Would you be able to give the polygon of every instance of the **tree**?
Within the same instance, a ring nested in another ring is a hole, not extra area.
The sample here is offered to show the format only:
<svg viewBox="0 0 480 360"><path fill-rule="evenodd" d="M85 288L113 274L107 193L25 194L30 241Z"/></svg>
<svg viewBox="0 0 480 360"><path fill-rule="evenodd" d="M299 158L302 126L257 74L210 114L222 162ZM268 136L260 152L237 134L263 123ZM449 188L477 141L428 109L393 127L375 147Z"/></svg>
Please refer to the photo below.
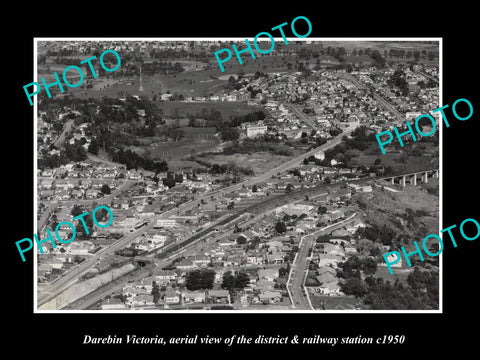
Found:
<svg viewBox="0 0 480 360"><path fill-rule="evenodd" d="M285 223L282 221L278 221L275 226L275 230L279 233L285 233L287 230Z"/></svg>
<svg viewBox="0 0 480 360"><path fill-rule="evenodd" d="M256 186L255 183L252 187L252 192L256 193L258 190L257 184Z"/></svg>
<svg viewBox="0 0 480 360"><path fill-rule="evenodd" d="M353 277L348 279L344 284L340 283L340 286L343 293L347 295L353 295L358 298L361 297L365 296L367 293L367 289L362 280L355 277Z"/></svg>
<svg viewBox="0 0 480 360"><path fill-rule="evenodd" d="M250 283L250 278L248 274L246 272L242 271L234 275L230 270L223 274L222 283L221 287L230 291L234 290L235 289L242 289Z"/></svg>
<svg viewBox="0 0 480 360"><path fill-rule="evenodd" d="M153 295L153 301L156 305L159 301L160 299L160 288L158 284L154 281L152 283L152 288L151 295Z"/></svg>
<svg viewBox="0 0 480 360"><path fill-rule="evenodd" d="M192 271L187 273L186 278L185 285L188 290L208 289L212 289L215 276L215 271L208 269L198 270Z"/></svg>
<svg viewBox="0 0 480 360"><path fill-rule="evenodd" d="M83 210L81 206L79 205L74 205L71 211L72 218L73 217L75 217L83 213Z"/></svg>
<svg viewBox="0 0 480 360"><path fill-rule="evenodd" d="M238 237L236 241L237 243L238 244L242 244L240 245L246 244L247 240L248 239L244 236L242 235Z"/></svg>
<svg viewBox="0 0 480 360"><path fill-rule="evenodd" d="M223 275L221 287L224 289L230 290L231 292L235 286L235 278L231 271L228 271L223 274Z"/></svg>
<svg viewBox="0 0 480 360"><path fill-rule="evenodd" d="M328 209L324 206L319 206L318 210L317 210L319 214L324 214L326 213Z"/></svg>
<svg viewBox="0 0 480 360"><path fill-rule="evenodd" d="M331 182L331 178L327 176L324 181L326 185L327 184L330 184Z"/></svg>
<svg viewBox="0 0 480 360"><path fill-rule="evenodd" d="M242 289L246 287L250 282L250 278L248 274L246 272L242 271L238 273L235 279L235 288L240 289Z"/></svg>
<svg viewBox="0 0 480 360"><path fill-rule="evenodd" d="M173 178L166 178L162 180L163 184L163 185L168 186L170 188L174 187L176 183L175 179Z"/></svg>
<svg viewBox="0 0 480 360"><path fill-rule="evenodd" d="M279 270L279 277L284 277L288 274L288 270L284 267L281 267Z"/></svg>
<svg viewBox="0 0 480 360"><path fill-rule="evenodd" d="M111 191L110 187L106 184L104 184L101 189L101 191L102 193L107 195L111 193Z"/></svg>
<svg viewBox="0 0 480 360"><path fill-rule="evenodd" d="M363 261L362 267L365 274L374 274L377 270L377 263L374 259L370 258L368 258ZM377 247L376 249L378 249Z"/></svg>
<svg viewBox="0 0 480 360"><path fill-rule="evenodd" d="M61 132L63 129L63 123L60 121L55 121L53 125L53 129L57 132Z"/></svg>
<svg viewBox="0 0 480 360"><path fill-rule="evenodd" d="M378 158L374 161L374 165L375 165L377 166L381 164L381 160L382 159Z"/></svg>

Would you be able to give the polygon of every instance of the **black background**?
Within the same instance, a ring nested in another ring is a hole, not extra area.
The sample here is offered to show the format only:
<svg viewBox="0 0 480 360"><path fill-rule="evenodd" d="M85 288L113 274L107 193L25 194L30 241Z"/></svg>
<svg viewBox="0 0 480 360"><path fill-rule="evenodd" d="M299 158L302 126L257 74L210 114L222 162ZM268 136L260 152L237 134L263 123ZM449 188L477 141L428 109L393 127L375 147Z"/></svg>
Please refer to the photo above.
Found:
<svg viewBox="0 0 480 360"><path fill-rule="evenodd" d="M272 5L260 10L256 4L225 2L218 5L211 3L179 3L168 7L159 1L157 5L131 2L104 5L85 3L69 6L51 3L11 10L5 17L18 18L14 23L3 23L3 73L5 79L3 85L3 182L4 186L3 243L3 302L3 344L20 352L33 349L38 357L87 355L101 353L112 355L181 355L186 351L213 355L244 352L256 358L257 353L295 355L310 352L315 356L346 353L380 355L388 357L393 353L414 355L440 353L450 348L462 351L473 349L478 333L475 326L478 318L477 298L478 270L476 260L480 247L480 240L468 242L460 238L456 250L446 241L444 252L443 292L444 314L248 314L33 314L33 260L31 253L22 264L14 242L33 235L33 112L23 92L23 85L33 81L33 37L178 37L182 36L209 37L246 36L250 38L261 32L301 15L309 18L313 26L312 37L443 37L443 104L451 104L459 98L467 98L473 104L474 114L469 120L462 122L450 117L450 128L443 128L443 227L460 223L467 218L480 219L476 205L479 199L476 153L479 106L478 96L477 47L475 9L457 2L445 9L436 5L420 7L418 3L390 2L377 6L373 2L339 3L327 6L323 3L296 5L289 3ZM407 340L403 345L299 346L277 345L256 345L227 347L223 345L160 346L156 345L82 345L84 334L98 336L134 334L138 336L161 336L166 337L192 335L226 336L243 334L254 337L260 334L269 336L290 335L333 337L358 336L375 337L392 334L405 335Z"/></svg>

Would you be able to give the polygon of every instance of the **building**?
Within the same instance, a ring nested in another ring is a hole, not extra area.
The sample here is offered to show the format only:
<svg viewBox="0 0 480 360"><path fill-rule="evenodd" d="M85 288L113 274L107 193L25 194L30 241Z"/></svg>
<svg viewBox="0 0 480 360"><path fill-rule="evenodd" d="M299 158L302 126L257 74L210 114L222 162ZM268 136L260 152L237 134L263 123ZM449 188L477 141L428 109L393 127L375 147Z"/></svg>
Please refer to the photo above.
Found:
<svg viewBox="0 0 480 360"><path fill-rule="evenodd" d="M162 227L175 227L176 225L176 220L174 219L157 219L157 226Z"/></svg>
<svg viewBox="0 0 480 360"><path fill-rule="evenodd" d="M254 137L258 135L265 134L267 130L267 126L254 126L250 125L246 127L246 133L247 137Z"/></svg>

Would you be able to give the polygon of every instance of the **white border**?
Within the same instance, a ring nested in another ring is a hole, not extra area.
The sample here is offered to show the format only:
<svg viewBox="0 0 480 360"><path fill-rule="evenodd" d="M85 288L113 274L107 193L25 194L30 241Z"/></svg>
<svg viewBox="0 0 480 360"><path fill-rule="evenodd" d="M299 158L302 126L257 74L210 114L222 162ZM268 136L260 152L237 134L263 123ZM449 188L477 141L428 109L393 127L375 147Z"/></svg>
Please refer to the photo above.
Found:
<svg viewBox="0 0 480 360"><path fill-rule="evenodd" d="M340 314L367 314L388 313L401 314L430 313L439 314L443 313L443 252L439 258L439 310L297 310L293 309L287 310L160 310L51 310L38 310L37 305L37 245L34 240L34 293L33 312L41 314L62 313L69 314L76 313L85 314L89 313L98 314L108 314L112 313L119 314L165 313L172 314L198 313L209 314L217 313L230 314L262 313L285 314L329 314L333 313ZM243 37L153 37L100 37L96 38L86 37L34 37L34 72L33 81L37 82L37 41L92 41L96 42L121 41L246 41ZM437 41L439 45L439 106L443 106L443 37L341 37L323 38L315 37L295 38L287 37L287 41L320 41L324 42L335 41L385 41L389 42L402 41ZM443 146L443 121L439 121L439 185L439 235L443 222ZM34 201L34 231L37 231L37 214L38 210L37 197L37 127L38 117L37 100L35 96L34 105ZM275 41L284 39L280 37L274 37ZM264 37L258 41L268 41Z"/></svg>

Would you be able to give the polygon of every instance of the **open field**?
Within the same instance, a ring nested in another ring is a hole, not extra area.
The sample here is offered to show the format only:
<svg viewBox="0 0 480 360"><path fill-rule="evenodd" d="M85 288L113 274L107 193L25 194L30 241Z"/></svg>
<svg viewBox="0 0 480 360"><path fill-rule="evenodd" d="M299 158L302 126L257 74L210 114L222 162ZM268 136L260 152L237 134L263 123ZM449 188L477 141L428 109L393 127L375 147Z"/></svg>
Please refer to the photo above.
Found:
<svg viewBox="0 0 480 360"><path fill-rule="evenodd" d="M390 274L387 266L378 266L375 274L374 275L375 278L383 278L384 282L389 281L393 285L397 279L403 284L406 285L409 274L413 271L414 267L407 267L407 265L404 261L402 264L406 267L396 268L392 268L394 274Z"/></svg>
<svg viewBox="0 0 480 360"><path fill-rule="evenodd" d="M383 50L395 49L414 50L438 50L438 42L431 44L425 42L415 41L400 41L396 42L388 41L336 41L321 41L324 48L331 47L344 47L348 51L353 51L353 49L365 49L369 48L372 50L379 50L383 55ZM313 46L319 46L317 45L310 45Z"/></svg>
<svg viewBox="0 0 480 360"><path fill-rule="evenodd" d="M248 154L242 154L222 155L224 154L203 156L202 155L201 160L205 161L211 164L220 164L218 165L226 164L230 162L234 163L238 166L243 167L250 168L257 174L261 173L268 169L274 168L287 161L291 158L272 154L265 152L258 152L260 153Z"/></svg>
<svg viewBox="0 0 480 360"><path fill-rule="evenodd" d="M216 137L210 138L184 138L179 141L170 141L166 142L156 141L152 141L151 146L131 146L128 148L142 155L148 149L153 160L160 160L164 159L168 161L173 160L180 160L192 154L197 154L197 153L214 151L216 149L220 142Z"/></svg>
<svg viewBox="0 0 480 360"><path fill-rule="evenodd" d="M164 115L168 116L172 115L175 109L177 109L182 117L187 117L188 114L202 113L203 108L207 110L209 114L212 109L221 112L223 120L228 120L231 116L233 117L259 111L264 111L266 114L264 106L251 106L244 102L227 102L217 101L195 102L168 101L164 102L158 102L157 107L163 110Z"/></svg>
<svg viewBox="0 0 480 360"><path fill-rule="evenodd" d="M405 164L400 163L398 160L400 154L392 153L388 153L384 155L364 155L356 156L352 158L352 164L363 165L368 167L372 165L377 158L379 158L384 166L389 166L393 168L395 174L411 173L423 170L427 170L431 169L438 168L438 163L432 163L432 158L429 156L409 157Z"/></svg>

